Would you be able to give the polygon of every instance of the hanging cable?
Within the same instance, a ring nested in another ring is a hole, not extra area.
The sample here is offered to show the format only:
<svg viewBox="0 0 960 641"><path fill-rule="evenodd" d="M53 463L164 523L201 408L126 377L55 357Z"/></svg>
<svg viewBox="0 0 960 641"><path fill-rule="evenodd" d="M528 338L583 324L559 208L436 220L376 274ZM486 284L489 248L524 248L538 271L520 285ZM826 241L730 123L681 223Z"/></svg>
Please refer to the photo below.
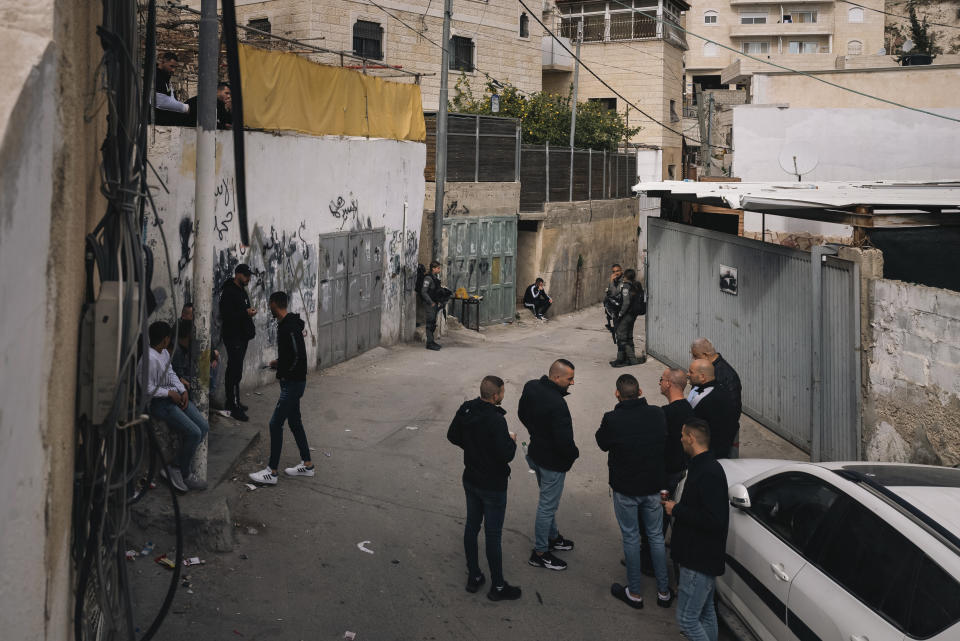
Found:
<svg viewBox="0 0 960 641"><path fill-rule="evenodd" d="M883 10L870 7L848 0L839 0L839 1L867 10L885 15L910 21L911 17L907 15L893 13ZM935 26L954 29L960 29L960 25L951 25L943 23L933 22L927 21L925 17L921 19L918 15L918 19L930 26Z"/></svg>

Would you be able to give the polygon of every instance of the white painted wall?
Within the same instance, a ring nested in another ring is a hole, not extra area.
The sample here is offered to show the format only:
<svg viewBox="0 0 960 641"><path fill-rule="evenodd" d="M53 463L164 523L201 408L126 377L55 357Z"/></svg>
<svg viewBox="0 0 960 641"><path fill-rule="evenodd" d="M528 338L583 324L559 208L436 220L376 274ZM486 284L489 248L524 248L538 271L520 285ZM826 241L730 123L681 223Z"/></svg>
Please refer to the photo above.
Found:
<svg viewBox="0 0 960 641"><path fill-rule="evenodd" d="M49 38L24 31L0 29L0 39L8 53L0 77L0 272L7 276L0 280L0 434L0 573L0 618L4 639L35 640L53 638L67 630L55 626L66 622L62 612L46 613L47 602L61 603L66 591L53 595L58 580L66 577L54 575L48 555L64 533L47 532L47 510L63 506L49 504L50 453L44 439L48 429L46 407L53 340L48 334L48 302L53 292L48 290L47 263L49 259L54 158L58 145L55 90L56 84L55 48ZM49 7L36 7L40 19Z"/></svg>
<svg viewBox="0 0 960 641"><path fill-rule="evenodd" d="M784 149L798 150L801 157L815 158L817 167L802 177L804 181L885 180L960 180L960 127L957 123L902 109L837 108L833 109L779 108L773 105L742 105L733 107L734 175L746 182L795 180L780 166L779 157ZM850 235L850 227L825 223L819 223L767 215L767 230L793 232L803 231L832 236ZM746 231L760 232L760 214L747 214L744 222ZM932 111L960 118L960 109L933 109Z"/></svg>
<svg viewBox="0 0 960 641"><path fill-rule="evenodd" d="M291 297L291 310L307 320L306 306L313 334L317 332L317 253L320 234L382 228L386 231L383 252L385 268L381 328L382 344L392 344L411 334L415 317L413 289L424 198L425 144L402 141L249 132L246 136L246 168L250 248L241 248L235 205L232 132L217 132L217 190L208 196L216 200L214 260L216 284L232 276L236 263L249 263L255 274L249 290L259 313L255 318L257 333L245 359L244 386L269 382L274 376L261 368L275 357L275 324L269 316L266 300L272 290L285 289ZM195 131L187 128L155 128L149 155L171 193L158 187L154 193L169 248L174 287L171 291L166 258L157 225L151 223L147 234L155 259L152 289L162 304L153 318L175 318L170 292L175 290L178 307L183 302L193 270ZM286 247L290 267L280 264L280 247ZM316 348L307 337L310 362L316 362ZM401 332L401 304L407 305L404 315L405 330ZM404 256L407 282L402 282ZM404 232L404 202L408 204Z"/></svg>

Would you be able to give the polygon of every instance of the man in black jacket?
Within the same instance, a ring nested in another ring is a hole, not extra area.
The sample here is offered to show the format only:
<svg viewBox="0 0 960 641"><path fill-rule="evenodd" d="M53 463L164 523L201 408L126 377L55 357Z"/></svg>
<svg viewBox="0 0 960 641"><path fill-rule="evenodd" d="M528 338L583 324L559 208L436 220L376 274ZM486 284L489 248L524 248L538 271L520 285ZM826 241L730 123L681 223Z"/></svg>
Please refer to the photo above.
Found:
<svg viewBox="0 0 960 641"><path fill-rule="evenodd" d="M423 301L425 317L426 349L437 351L443 346L436 342L434 336L436 328L437 317L442 307L440 300L442 287L439 275L442 267L439 262L435 260L430 263L429 268L423 279L419 293Z"/></svg>
<svg viewBox="0 0 960 641"><path fill-rule="evenodd" d="M739 448L739 419L742 412L742 385L739 376L735 370L715 349L713 345L708 339L702 337L695 339L691 345L691 354L694 359L704 359L710 361L714 367L717 386L724 390L734 403L736 410L738 424L732 447L729 454L729 458L738 458Z"/></svg>
<svg viewBox="0 0 960 641"><path fill-rule="evenodd" d="M464 545L467 561L468 579L465 590L474 594L486 580L479 566L478 549L478 535L482 522L485 526L485 547L492 583L488 598L494 601L519 599L521 595L520 587L508 585L503 576L501 540L507 499L507 487L510 470L510 464L516 453L516 434L509 431L504 417L506 413L500 406L504 397L504 381L496 376L486 376L481 382L480 397L462 404L448 429L447 437L450 442L463 449L465 466L462 481L466 496L467 514L464 532Z"/></svg>
<svg viewBox="0 0 960 641"><path fill-rule="evenodd" d="M726 391L717 385L713 365L707 360L699 359L691 362L688 376L693 388L687 398L694 410L694 415L706 421L710 426L712 436L710 446L711 451L717 459L728 458L738 427L738 413L734 401Z"/></svg>
<svg viewBox="0 0 960 641"><path fill-rule="evenodd" d="M552 304L552 300L547 294L544 288L546 282L541 278L537 278L535 283L526 288L523 300L523 304L534 314L535 318L542 320L546 320L545 314Z"/></svg>
<svg viewBox="0 0 960 641"><path fill-rule="evenodd" d="M677 620L688 641L716 641L718 637L717 618L714 603L716 577L722 575L725 569L725 548L729 518L726 477L722 467L709 451L711 437L709 424L699 419L691 419L684 426L682 439L684 450L691 458L680 502L664 501L665 511L675 519L671 544L672 558L680 566Z"/></svg>
<svg viewBox="0 0 960 641"><path fill-rule="evenodd" d="M518 416L530 434L530 444L526 459L530 467L536 474L540 491L535 523L535 547L529 560L531 566L560 571L566 569L567 563L553 555L552 551L573 549L574 542L564 538L559 532L555 516L562 495L565 475L580 454L573 437L572 419L564 397L574 382L574 365L566 359L559 359L551 365L548 375L526 383L518 407Z"/></svg>
<svg viewBox="0 0 960 641"><path fill-rule="evenodd" d="M615 582L611 587L611 595L637 610L643 608L642 587L640 527L641 519L649 542L658 591L657 604L662 607L668 607L674 598L670 589L663 533L663 510L659 493L664 484L664 448L666 440L666 422L663 412L659 407L651 406L642 398L638 380L627 373L617 378L615 394L618 402L614 410L605 414L595 437L600 450L608 452L609 483L613 491L614 510L621 530L627 573L627 586Z"/></svg>
<svg viewBox="0 0 960 641"><path fill-rule="evenodd" d="M307 367L307 356L303 333L305 325L298 314L287 312L288 298L286 292L275 292L270 295L269 304L271 313L277 321L277 346L278 358L270 362L269 366L276 371L276 376L280 384L281 392L269 424L270 430L270 457L268 467L261 471L249 474L250 479L260 484L273 485L277 483L279 461L282 447L284 422L288 422L299 450L302 463L285 469L286 475L313 477L315 472L301 416L300 400L305 390Z"/></svg>
<svg viewBox="0 0 960 641"><path fill-rule="evenodd" d="M219 302L219 310L221 325L221 336L226 349L227 361L225 376L226 408L233 418L242 421L249 420L245 412L247 408L240 401L240 384L243 373L243 365L248 343L255 335L255 329L253 318L257 312L251 305L246 289L251 280L252 272L247 264L236 265L234 278L225 281L221 286Z"/></svg>

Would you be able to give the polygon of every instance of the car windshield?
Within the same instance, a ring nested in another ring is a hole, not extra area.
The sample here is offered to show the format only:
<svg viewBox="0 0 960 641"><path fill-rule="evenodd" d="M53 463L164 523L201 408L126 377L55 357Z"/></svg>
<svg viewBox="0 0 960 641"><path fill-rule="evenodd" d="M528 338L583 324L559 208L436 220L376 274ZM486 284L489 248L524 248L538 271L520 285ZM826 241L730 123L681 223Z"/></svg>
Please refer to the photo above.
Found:
<svg viewBox="0 0 960 641"><path fill-rule="evenodd" d="M842 469L862 475L874 482L886 487L902 487L906 486L921 487L939 487L960 488L960 469L950 468L941 468L930 466L857 464L844 466Z"/></svg>

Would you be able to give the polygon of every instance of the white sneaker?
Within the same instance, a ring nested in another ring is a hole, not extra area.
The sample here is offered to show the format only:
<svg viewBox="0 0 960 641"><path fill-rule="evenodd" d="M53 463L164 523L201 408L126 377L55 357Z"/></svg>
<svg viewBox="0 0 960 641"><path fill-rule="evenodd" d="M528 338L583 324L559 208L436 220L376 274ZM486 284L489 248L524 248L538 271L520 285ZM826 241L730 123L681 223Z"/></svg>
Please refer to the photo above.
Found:
<svg viewBox="0 0 960 641"><path fill-rule="evenodd" d="M256 483L267 485L276 485L278 481L278 477L272 471L269 467L259 471L248 475L250 479Z"/></svg>
<svg viewBox="0 0 960 641"><path fill-rule="evenodd" d="M298 466L287 468L285 468L285 473L290 476L302 476L313 477L315 474L315 467L313 466L308 468L302 461Z"/></svg>

